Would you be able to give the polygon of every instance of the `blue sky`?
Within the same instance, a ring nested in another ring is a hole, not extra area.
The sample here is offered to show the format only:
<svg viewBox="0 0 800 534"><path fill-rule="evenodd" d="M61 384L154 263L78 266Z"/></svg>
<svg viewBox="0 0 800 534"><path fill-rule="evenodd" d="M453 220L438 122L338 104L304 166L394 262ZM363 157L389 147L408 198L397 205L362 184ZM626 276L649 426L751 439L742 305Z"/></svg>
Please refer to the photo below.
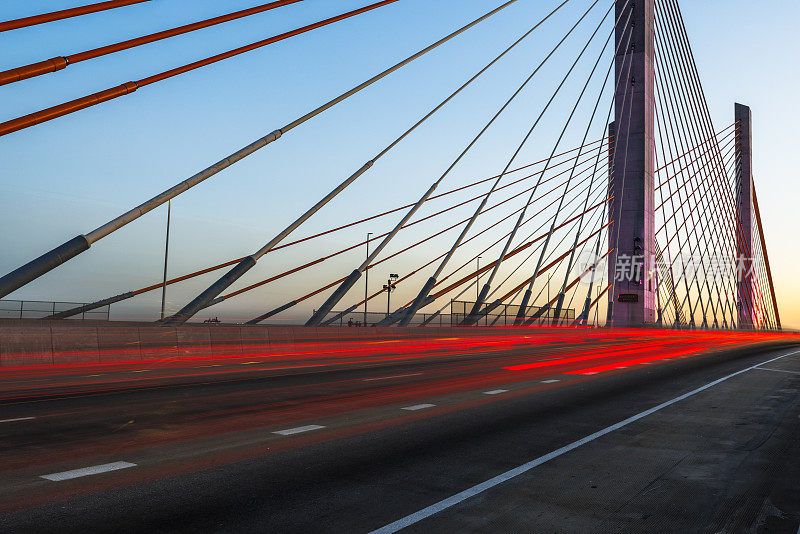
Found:
<svg viewBox="0 0 800 534"><path fill-rule="evenodd" d="M86 232L242 146L284 124L478 16L500 2L485 0L403 0L371 13L142 89L134 94L0 139L0 195L5 200L0 219L4 232L0 269L3 273L75 235ZM506 11L298 129L271 146L177 199L173 204L171 276L252 253L335 184L341 181L549 11L556 3L521 0ZM754 166L781 307L786 323L800 326L800 287L794 275L798 252L795 242L798 152L790 148L799 112L792 104L798 77L794 56L798 40L793 25L800 13L797 2L775 1L755 9L750 1L685 1L681 4L716 127L732 123L734 100L752 106L754 115ZM589 2L573 0L555 19L378 164L356 184L299 231L298 237L413 200L434 180ZM307 0L299 4L69 67L64 71L0 88L0 112L3 120L132 80L367 4L365 0ZM85 50L257 4L254 0L209 1L154 0L140 5L0 34L0 69ZM165 212L160 208L95 245L90 251L11 296L20 299L88 301L147 285L160 280ZM585 39L570 41L541 74L542 83L533 83L448 180L453 187L499 171L554 84ZM244 320L350 272L362 255L359 251L216 308L212 314ZM265 257L238 287L284 270L334 248L353 243L367 231L384 232L395 220L385 220ZM547 153L571 102L558 100L520 160L523 164ZM74 6L72 1L2 2L0 20ZM160 296L155 292L114 308L115 317L154 318ZM413 256L374 273L375 285L388 272L408 272L424 257L447 246L445 239L420 248ZM216 278L212 275L170 289L168 305L173 311ZM316 299L283 320L303 317L322 300ZM397 292L400 300L413 294L423 280ZM425 234L411 231L391 252ZM574 147L582 132L571 132L563 146ZM583 82L579 78L563 92L574 96ZM586 25L589 30L599 21L600 9ZM586 54L591 61L600 51L597 45Z"/></svg>

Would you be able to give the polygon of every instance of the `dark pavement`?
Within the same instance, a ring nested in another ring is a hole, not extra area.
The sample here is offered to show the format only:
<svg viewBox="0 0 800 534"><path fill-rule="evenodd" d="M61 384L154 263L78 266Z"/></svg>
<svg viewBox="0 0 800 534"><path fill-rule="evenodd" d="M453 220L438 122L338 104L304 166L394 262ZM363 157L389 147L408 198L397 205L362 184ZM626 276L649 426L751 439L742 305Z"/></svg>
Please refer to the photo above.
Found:
<svg viewBox="0 0 800 534"><path fill-rule="evenodd" d="M257 355L220 364L199 361L8 371L0 381L0 531L12 532L369 532L411 515L409 532L797 532L800 518L800 353L788 341L760 345L693 334L570 335L545 331L540 335L498 339L409 341L282 354ZM458 501L415 523L419 511L638 414L639 418ZM642 413L725 377L729 378L650 413Z"/></svg>

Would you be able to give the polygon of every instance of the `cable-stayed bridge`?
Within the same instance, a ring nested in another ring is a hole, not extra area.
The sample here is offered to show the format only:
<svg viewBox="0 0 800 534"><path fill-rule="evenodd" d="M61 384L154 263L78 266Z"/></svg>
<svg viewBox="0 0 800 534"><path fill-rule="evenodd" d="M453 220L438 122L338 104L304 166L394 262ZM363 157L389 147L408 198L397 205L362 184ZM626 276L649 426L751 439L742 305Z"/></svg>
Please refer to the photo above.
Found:
<svg viewBox="0 0 800 534"><path fill-rule="evenodd" d="M365 323L408 325L443 320L438 314L450 315L449 324L604 324L710 328L781 328L753 177L750 109L737 105L728 125L713 125L678 3L557 3L487 63L476 65L473 77L452 82L452 91L426 112L409 113L409 127L377 153L353 163L354 172L328 191L308 192L309 208L249 254L138 288L130 288L120 279L119 294L101 296L82 290L69 300L92 302L53 313L50 318L70 318L176 284L195 284L197 295L163 321L172 325L214 314L214 306L250 292L266 292L287 280L322 270L329 280L285 302L263 299L264 311L248 322L257 323L308 309L308 327L350 320L362 310L384 308L383 278L401 266L415 265L389 285L402 287L387 315L362 316ZM552 26L561 29L558 40L536 42L535 59L476 132L465 132L463 149L439 175L430 177L414 201L382 212L338 213L324 230L304 235L304 224L344 193L357 195L360 182L371 178L372 167L518 48ZM208 179L229 180L234 188L237 162L289 135L302 136L301 126L375 84L390 84L394 73L434 53L517 3L506 2L330 99L223 158L107 222L70 239L0 278L0 297L6 298L81 254L91 254L91 247ZM267 46L353 18L367 24L373 10L397 8L394 2L377 2L230 51L1 123L0 134L9 136L24 128L47 128L47 123L170 78ZM457 182L448 179L505 113L521 113L513 104L533 86L549 88L549 96L524 112L530 126L516 144L505 147L494 174ZM50 74L74 64L275 9L294 2L271 3L75 54L5 70L0 75L3 85ZM250 271L257 262L270 262L278 250L301 246L318 252L316 257L260 280ZM358 229L377 229L366 238L341 246ZM471 302L469 311L452 315L451 301ZM535 162L524 158L534 144L543 156ZM567 58L557 52L571 43L577 52ZM211 285L194 279L210 272L217 278ZM556 108L554 102L574 103Z"/></svg>
<svg viewBox="0 0 800 534"><path fill-rule="evenodd" d="M288 48L344 26L348 40L370 48L361 31L387 32L396 18L436 24L436 37L421 43L408 31L409 49L330 92L319 72L302 92L303 109L226 152L244 118L230 113L231 131L209 131L201 170L162 147L177 175L135 199L122 193L105 207L116 211L74 235L68 201L60 224L42 225L55 248L34 251L5 244L0 290L0 526L3 531L114 531L393 532L547 531L796 532L800 514L796 491L800 363L797 336L782 329L755 180L751 108L731 101L729 121L714 124L679 0L486 0L477 15L464 16L467 2L254 0L209 6L186 2L180 9L182 22L98 46L0 67L0 91L64 80L70 73L158 49L160 69L85 90L71 101L28 102L34 111L0 121L0 145L114 108L145 113L153 87L217 73L265 48L281 59ZM219 183L241 200L232 208L260 223L264 218L243 208L257 203L272 216L253 243L229 232L221 243L198 230L188 247L174 231L174 217ZM166 0L111 0L15 18L0 22L0 36L92 20L123 21L129 12L154 19ZM325 172L281 174L259 168L271 189L264 199L242 183L248 165L289 145ZM170 42L207 34L200 59L172 59ZM260 38L221 50L214 39L251 23ZM325 129L363 105L381 113L371 124ZM416 79L408 73L442 57L450 61L455 48L467 74L455 77L439 63ZM487 30L501 35L472 55L455 47ZM336 155L348 170L323 160L357 129L363 141ZM268 34L255 21L299 20L312 18ZM210 109L225 106L210 90L193 93ZM391 88L420 96L406 100L371 96ZM106 267L111 245L125 252ZM129 251L132 230L147 225ZM466 102L468 119L451 111ZM159 115L158 129L177 119ZM248 107L283 105L263 99Z"/></svg>

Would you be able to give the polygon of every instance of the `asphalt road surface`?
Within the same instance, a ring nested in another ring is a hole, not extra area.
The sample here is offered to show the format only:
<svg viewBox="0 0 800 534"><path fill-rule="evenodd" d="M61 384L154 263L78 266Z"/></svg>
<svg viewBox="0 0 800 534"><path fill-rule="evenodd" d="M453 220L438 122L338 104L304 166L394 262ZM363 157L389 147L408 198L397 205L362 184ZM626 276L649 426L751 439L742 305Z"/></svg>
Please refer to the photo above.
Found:
<svg viewBox="0 0 800 534"><path fill-rule="evenodd" d="M800 506L800 349L787 341L767 344L709 334L584 333L577 337L557 330L533 334L465 339L400 340L346 345L296 347L283 353L253 354L220 362L194 360L4 370L0 379L0 532L372 532L632 532L799 532Z"/></svg>

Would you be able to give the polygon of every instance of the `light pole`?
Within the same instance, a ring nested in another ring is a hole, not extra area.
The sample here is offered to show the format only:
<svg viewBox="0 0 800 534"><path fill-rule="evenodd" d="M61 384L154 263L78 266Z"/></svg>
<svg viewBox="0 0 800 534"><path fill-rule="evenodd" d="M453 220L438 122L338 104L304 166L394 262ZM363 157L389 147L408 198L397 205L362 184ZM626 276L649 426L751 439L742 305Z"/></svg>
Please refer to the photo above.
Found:
<svg viewBox="0 0 800 534"><path fill-rule="evenodd" d="M476 287L476 303L480 298L480 289L481 291L480 282L480 263L481 255L476 258L477 262L477 266ZM479 319L476 321L476 325L478 325Z"/></svg>
<svg viewBox="0 0 800 534"><path fill-rule="evenodd" d="M400 277L398 274L390 274L388 279L387 284L383 285L383 289L387 291L387 308L386 317L388 320L390 313L390 296L392 291L396 289L396 284L392 282Z"/></svg>
<svg viewBox="0 0 800 534"><path fill-rule="evenodd" d="M368 295L368 279L369 265L365 269L365 292L364 309L364 313L363 326L366 327L367 325L367 317ZM373 233L368 231L367 235L366 246L366 257L369 258L369 245L370 237Z"/></svg>
<svg viewBox="0 0 800 534"><path fill-rule="evenodd" d="M169 246L170 219L171 215L171 199L168 202L168 209L166 231L164 266L163 277L161 307L161 320L163 320L165 316L165 303L167 279L168 252Z"/></svg>
<svg viewBox="0 0 800 534"><path fill-rule="evenodd" d="M480 262L481 256L479 256L475 259L477 259L477 268L476 289L476 303L480 296L480 282L479 284L480 278Z"/></svg>
<svg viewBox="0 0 800 534"><path fill-rule="evenodd" d="M548 273L547 288L547 303L546 305L548 308L546 312L547 317L543 319L546 320L550 317L550 313L551 311L549 307L550 299L550 287L551 275L552 274Z"/></svg>

